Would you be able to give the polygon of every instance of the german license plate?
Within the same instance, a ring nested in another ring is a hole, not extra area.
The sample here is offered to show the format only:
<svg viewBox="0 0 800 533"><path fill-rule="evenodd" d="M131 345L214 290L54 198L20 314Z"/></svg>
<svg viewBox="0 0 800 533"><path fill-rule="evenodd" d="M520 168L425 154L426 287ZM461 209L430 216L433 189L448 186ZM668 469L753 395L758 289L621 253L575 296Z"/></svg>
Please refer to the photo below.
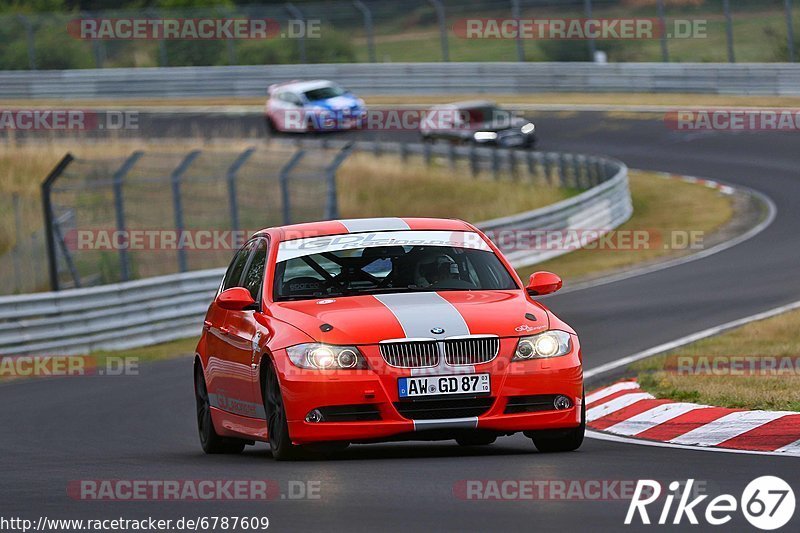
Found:
<svg viewBox="0 0 800 533"><path fill-rule="evenodd" d="M490 393L490 376L487 372L482 374L469 374L438 376L402 377L398 379L399 398L414 398L418 397L463 394L477 394Z"/></svg>

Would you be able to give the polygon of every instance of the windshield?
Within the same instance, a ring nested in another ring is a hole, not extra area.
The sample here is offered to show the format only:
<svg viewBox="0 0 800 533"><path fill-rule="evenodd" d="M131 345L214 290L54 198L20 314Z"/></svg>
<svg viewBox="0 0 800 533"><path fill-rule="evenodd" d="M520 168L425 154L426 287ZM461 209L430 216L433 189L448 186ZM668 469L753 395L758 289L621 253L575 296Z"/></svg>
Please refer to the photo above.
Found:
<svg viewBox="0 0 800 533"><path fill-rule="evenodd" d="M296 300L369 294L423 291L482 290L512 290L518 288L512 277L494 253L486 246L472 246L478 242L449 245L403 244L373 246L373 239L364 246L363 235L379 235L375 234L344 235L340 238L359 238L359 244L344 245L328 242L325 251L320 250L316 253L298 253L297 247L279 251L274 290L274 300ZM418 234L433 233L457 234L461 232L413 232ZM475 238L480 239L477 234L467 233Z"/></svg>
<svg viewBox="0 0 800 533"><path fill-rule="evenodd" d="M346 91L342 88L338 86L326 86L304 92L306 97L310 101L322 100L332 98L343 95Z"/></svg>

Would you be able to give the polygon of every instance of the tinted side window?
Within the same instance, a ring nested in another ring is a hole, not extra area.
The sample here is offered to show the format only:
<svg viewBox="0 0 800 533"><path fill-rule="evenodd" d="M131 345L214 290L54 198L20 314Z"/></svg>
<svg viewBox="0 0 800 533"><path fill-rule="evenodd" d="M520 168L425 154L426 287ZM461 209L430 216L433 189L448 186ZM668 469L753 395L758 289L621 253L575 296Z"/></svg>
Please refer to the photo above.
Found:
<svg viewBox="0 0 800 533"><path fill-rule="evenodd" d="M240 286L239 282L248 258L254 244L251 241L238 251L230 265L223 281L222 290L225 290L234 287Z"/></svg>
<svg viewBox="0 0 800 533"><path fill-rule="evenodd" d="M242 285L249 290L253 299L256 301L260 300L263 281L266 263L267 251L267 240L260 239L256 242L255 251L244 279Z"/></svg>

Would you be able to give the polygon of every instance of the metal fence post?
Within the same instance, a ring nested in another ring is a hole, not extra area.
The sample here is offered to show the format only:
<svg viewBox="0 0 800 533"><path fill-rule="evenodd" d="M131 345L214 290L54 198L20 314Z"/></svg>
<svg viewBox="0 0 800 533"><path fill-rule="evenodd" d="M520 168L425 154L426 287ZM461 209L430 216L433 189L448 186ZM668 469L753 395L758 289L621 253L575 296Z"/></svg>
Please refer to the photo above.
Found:
<svg viewBox="0 0 800 533"><path fill-rule="evenodd" d="M657 14L660 21L661 29L661 36L660 40L661 42L662 62L669 62L669 56L667 36L667 30L664 5L664 0L657 0Z"/></svg>
<svg viewBox="0 0 800 533"><path fill-rule="evenodd" d="M116 223L116 230L121 235L125 235L126 229L123 195L123 185L124 179L130 170L143 155L143 151L135 151L128 157L113 175L112 182ZM119 250L120 272L120 281L128 281L130 278L130 266L127 247L121 245Z"/></svg>
<svg viewBox="0 0 800 533"><path fill-rule="evenodd" d="M792 0L785 0L785 11L787 23L787 41L788 46L789 62L795 62L795 49L794 36L793 23L792 4Z"/></svg>
<svg viewBox="0 0 800 533"><path fill-rule="evenodd" d="M595 60L596 50L596 44L594 38L590 37L587 42L588 44L590 58L589 60L593 62ZM584 0L584 7L585 15L586 19L593 19L592 0Z"/></svg>
<svg viewBox="0 0 800 533"><path fill-rule="evenodd" d="M442 55L442 61L449 62L449 51L445 10L444 6L440 0L428 0L430 4L432 4L435 10L439 26Z"/></svg>
<svg viewBox="0 0 800 533"><path fill-rule="evenodd" d="M338 201L336 178L336 173L338 169L352 151L354 146L352 142L348 142L339 152L325 170L325 175L327 183L327 198L325 210L325 215L326 219L330 220L339 218Z"/></svg>
<svg viewBox="0 0 800 533"><path fill-rule="evenodd" d="M432 160L431 148L431 144L427 142L423 143L423 153L425 164L429 166L431 164Z"/></svg>
<svg viewBox="0 0 800 533"><path fill-rule="evenodd" d="M299 38L298 41L299 61L303 64L307 63L306 45L305 38L305 31ZM304 22L305 18L301 10L291 3L288 3L284 5L291 17L300 21Z"/></svg>
<svg viewBox="0 0 800 533"><path fill-rule="evenodd" d="M304 156L305 150L300 148L281 169L279 173L279 181L281 192L283 220L283 224L287 225L291 223L290 194L288 186L289 176L291 172Z"/></svg>
<svg viewBox="0 0 800 533"><path fill-rule="evenodd" d="M181 178L190 165L200 154L201 150L193 150L187 154L178 166L172 172L170 178L172 188L175 229L178 235L178 247L177 252L179 272L187 272L187 267L186 250L180 245L182 233L184 229L183 212L180 185Z"/></svg>
<svg viewBox="0 0 800 533"><path fill-rule="evenodd" d="M11 197L14 217L14 224L15 244L11 252L13 261L14 273L14 291L23 291L22 284L22 268L20 256L21 245L23 241L22 236L22 218L21 213L20 198L18 193L14 192Z"/></svg>
<svg viewBox="0 0 800 533"><path fill-rule="evenodd" d="M726 35L729 63L736 63L735 59L733 29L733 24L730 6L730 0L723 0L724 15L726 20Z"/></svg>
<svg viewBox="0 0 800 533"><path fill-rule="evenodd" d="M369 62L373 63L377 62L374 38L374 28L373 19L371 11L366 4L360 0L354 0L353 5L363 14L364 26L367 42Z"/></svg>
<svg viewBox="0 0 800 533"><path fill-rule="evenodd" d="M237 173L244 164L254 152L256 148L250 147L240 154L227 170L226 176L228 188L228 195L232 229L236 231L240 230L236 183Z"/></svg>
<svg viewBox="0 0 800 533"><path fill-rule="evenodd" d="M36 70L35 51L35 37L32 25L29 19L20 13L17 16L25 28L26 33L27 47L28 61L30 70Z"/></svg>
<svg viewBox="0 0 800 533"><path fill-rule="evenodd" d="M524 45L521 36L521 32L517 31L515 42L517 54L517 59L520 63L525 61ZM515 21L519 21L521 17L519 0L511 0L512 12L512 17Z"/></svg>
<svg viewBox="0 0 800 533"><path fill-rule="evenodd" d="M59 285L57 261L54 228L55 223L51 195L52 187L54 183L75 158L68 152L50 173L41 184L41 192L44 220L44 225L50 282L51 289L54 291L59 291Z"/></svg>
<svg viewBox="0 0 800 533"><path fill-rule="evenodd" d="M162 34L158 39L159 62L159 66L168 66L168 54L166 44ZM156 19L159 17L158 12L151 9L149 9L144 13L149 17Z"/></svg>

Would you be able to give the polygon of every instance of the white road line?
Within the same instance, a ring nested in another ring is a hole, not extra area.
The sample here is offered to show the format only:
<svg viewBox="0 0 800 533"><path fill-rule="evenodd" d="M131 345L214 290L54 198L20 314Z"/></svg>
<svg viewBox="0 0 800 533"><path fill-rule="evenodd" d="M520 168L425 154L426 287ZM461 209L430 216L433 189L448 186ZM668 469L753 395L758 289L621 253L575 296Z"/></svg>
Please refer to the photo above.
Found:
<svg viewBox="0 0 800 533"><path fill-rule="evenodd" d="M643 267L636 268L574 285L563 289L557 294L563 294L592 288L625 280L678 266L719 253L744 242L754 237L771 225L777 215L777 208L772 199L760 192L737 184L736 189L746 191L762 200L767 207L768 213L766 219L745 233L734 238L707 249L685 256Z"/></svg>
<svg viewBox="0 0 800 533"><path fill-rule="evenodd" d="M715 446L730 439L791 413L785 412L755 411L744 411L731 413L699 427L669 441L676 444L704 446Z"/></svg>
<svg viewBox="0 0 800 533"><path fill-rule="evenodd" d="M635 381L627 381L623 382L620 382L605 388L601 389L590 394L585 398L585 403L588 405L599 400L621 391L626 390L639 389L639 384Z"/></svg>
<svg viewBox="0 0 800 533"><path fill-rule="evenodd" d="M796 455L800 456L800 440L780 448L775 451L778 453L780 453L792 455Z"/></svg>
<svg viewBox="0 0 800 533"><path fill-rule="evenodd" d="M630 393L619 397L593 408L589 409L586 416L589 422L593 421L618 411L635 403L642 400L654 398L650 393Z"/></svg>
<svg viewBox="0 0 800 533"><path fill-rule="evenodd" d="M618 368L623 367L640 360L700 340L749 323L762 320L800 308L800 300L773 309L752 315L700 331L654 347L622 358L589 370L584 373L584 378L590 378Z"/></svg>
<svg viewBox="0 0 800 533"><path fill-rule="evenodd" d="M666 403L658 406L616 424L604 430L610 433L632 436L643 432L654 427L669 421L692 410L708 408L709 406L690 403Z"/></svg>

